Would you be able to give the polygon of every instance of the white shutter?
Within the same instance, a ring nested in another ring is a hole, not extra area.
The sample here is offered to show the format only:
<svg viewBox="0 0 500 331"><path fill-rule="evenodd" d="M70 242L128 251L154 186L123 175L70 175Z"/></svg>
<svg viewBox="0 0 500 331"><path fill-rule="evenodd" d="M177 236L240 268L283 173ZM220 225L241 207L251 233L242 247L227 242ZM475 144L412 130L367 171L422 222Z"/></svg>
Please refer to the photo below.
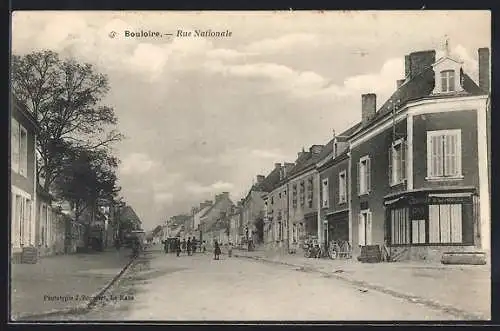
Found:
<svg viewBox="0 0 500 331"><path fill-rule="evenodd" d="M391 227L391 242L392 244L396 244L396 232L395 215L395 211L393 208L391 211L390 209Z"/></svg>
<svg viewBox="0 0 500 331"><path fill-rule="evenodd" d="M358 216L358 242L360 246L365 246L365 224L363 216L361 212Z"/></svg>
<svg viewBox="0 0 500 331"><path fill-rule="evenodd" d="M371 190L371 161L369 157L368 159L367 157L365 170L366 174L366 184L365 182L366 188L366 193L369 193Z"/></svg>
<svg viewBox="0 0 500 331"><path fill-rule="evenodd" d="M13 117L11 120L11 167L15 172L19 172L19 166L20 146L20 139L19 124Z"/></svg>
<svg viewBox="0 0 500 331"><path fill-rule="evenodd" d="M407 143L406 141L402 141L401 146L401 157L400 155L401 161L400 178L401 180L405 180L407 176L406 165Z"/></svg>
<svg viewBox="0 0 500 331"><path fill-rule="evenodd" d="M427 175L428 177L432 177L434 176L433 165L433 141L432 137L428 132L427 135Z"/></svg>
<svg viewBox="0 0 500 331"><path fill-rule="evenodd" d="M19 247L19 243L18 236L19 230L17 218L18 213L17 210L17 205L16 200L17 202L17 198L16 194L12 193L11 196L12 197L11 204L11 241L13 242L14 246L15 247Z"/></svg>
<svg viewBox="0 0 500 331"><path fill-rule="evenodd" d="M390 147L389 146L388 160L389 158L388 168L389 184L392 185L394 181L393 180L393 148L392 143Z"/></svg>
<svg viewBox="0 0 500 331"><path fill-rule="evenodd" d="M454 243L462 243L462 205L460 204L452 204L451 207L451 242Z"/></svg>
<svg viewBox="0 0 500 331"><path fill-rule="evenodd" d="M451 241L451 210L450 205L440 205L440 227L441 239L441 243L450 243Z"/></svg>
<svg viewBox="0 0 500 331"><path fill-rule="evenodd" d="M405 214L405 218L404 218L406 234L406 239L405 243L409 243L411 242L410 233L410 221L409 208L405 208L404 210Z"/></svg>
<svg viewBox="0 0 500 331"><path fill-rule="evenodd" d="M367 245L371 245L372 243L372 214L371 212L367 212L367 216L366 233L366 243Z"/></svg>
<svg viewBox="0 0 500 331"><path fill-rule="evenodd" d="M439 177L444 175L443 171L444 165L443 167L444 159L444 149L443 145L444 136L435 136L436 137L433 137L434 163L434 176L435 176Z"/></svg>
<svg viewBox="0 0 500 331"><path fill-rule="evenodd" d="M27 136L27 132L24 128L20 127L20 169L20 173L27 177L27 152L28 154L27 147L28 138Z"/></svg>
<svg viewBox="0 0 500 331"><path fill-rule="evenodd" d="M421 220L419 220L419 236L420 242L418 243L425 243L426 223L425 219Z"/></svg>
<svg viewBox="0 0 500 331"><path fill-rule="evenodd" d="M358 195L362 193L361 190L361 163L360 160L357 164L357 189Z"/></svg>
<svg viewBox="0 0 500 331"><path fill-rule="evenodd" d="M440 225L439 227L440 220L440 216L439 205L429 205L429 243L440 243Z"/></svg>
<svg viewBox="0 0 500 331"><path fill-rule="evenodd" d="M419 221L417 220L412 220L412 243L419 243Z"/></svg>

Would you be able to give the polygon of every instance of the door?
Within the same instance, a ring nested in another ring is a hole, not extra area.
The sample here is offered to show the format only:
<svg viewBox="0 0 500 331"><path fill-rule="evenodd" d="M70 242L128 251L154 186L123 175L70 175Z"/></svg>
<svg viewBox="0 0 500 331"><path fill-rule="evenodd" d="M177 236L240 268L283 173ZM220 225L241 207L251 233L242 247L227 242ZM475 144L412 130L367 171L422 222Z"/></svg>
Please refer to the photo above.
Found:
<svg viewBox="0 0 500 331"><path fill-rule="evenodd" d="M359 246L364 246L373 244L372 243L372 221L371 212L369 211L362 211L359 215L359 222L358 226L359 234Z"/></svg>

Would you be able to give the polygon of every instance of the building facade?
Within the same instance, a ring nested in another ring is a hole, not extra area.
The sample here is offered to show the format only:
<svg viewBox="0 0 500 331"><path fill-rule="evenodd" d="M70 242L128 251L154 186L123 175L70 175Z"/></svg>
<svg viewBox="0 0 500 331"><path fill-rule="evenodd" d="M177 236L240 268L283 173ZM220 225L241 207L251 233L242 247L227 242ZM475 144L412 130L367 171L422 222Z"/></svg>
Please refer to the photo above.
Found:
<svg viewBox="0 0 500 331"><path fill-rule="evenodd" d="M312 145L308 152L304 151L300 152L294 166L290 170L286 180L288 185L287 191L288 207L288 220L286 229L291 247L295 247L300 246L301 242L309 237L316 237L321 240L322 235L320 231L318 215L319 199L317 195L319 184L319 175L316 166L319 157L324 147L323 145Z"/></svg>
<svg viewBox="0 0 500 331"><path fill-rule="evenodd" d="M213 203L200 217L200 227L199 225L200 233L200 241L207 240L206 234L210 232L211 233L212 225L217 222L220 218L221 214L229 215L234 205L229 196L229 192L225 192L216 195Z"/></svg>
<svg viewBox="0 0 500 331"><path fill-rule="evenodd" d="M11 220L11 252L14 258L20 258L22 251L28 247L36 249L36 235L37 237L36 216L37 196L36 189L37 181L36 158L36 145L37 133L39 129L34 118L17 100L13 100L11 107L10 157L11 205L11 210L10 214Z"/></svg>
<svg viewBox="0 0 500 331"><path fill-rule="evenodd" d="M414 52L406 57L405 79L397 82L398 88L386 103L377 111L375 94L367 94L362 96L362 128L350 137L350 172L352 241L356 254L364 245L380 245L392 259L439 259L444 251L458 251L480 249L489 251L490 223L490 208L487 133L487 106L489 87L489 62L488 50L482 49L479 53L479 86L464 72L460 61L447 56L435 61L435 51Z"/></svg>
<svg viewBox="0 0 500 331"><path fill-rule="evenodd" d="M320 220L319 224L322 235L322 243L327 248L330 241L348 241L350 244L352 240L352 230L349 223L350 200L349 199L349 180L350 176L349 161L349 148L348 137L359 129L360 122L339 135L333 132L333 138L329 141L320 155L319 160L316 166L319 174L319 182L317 195L319 196L319 216Z"/></svg>

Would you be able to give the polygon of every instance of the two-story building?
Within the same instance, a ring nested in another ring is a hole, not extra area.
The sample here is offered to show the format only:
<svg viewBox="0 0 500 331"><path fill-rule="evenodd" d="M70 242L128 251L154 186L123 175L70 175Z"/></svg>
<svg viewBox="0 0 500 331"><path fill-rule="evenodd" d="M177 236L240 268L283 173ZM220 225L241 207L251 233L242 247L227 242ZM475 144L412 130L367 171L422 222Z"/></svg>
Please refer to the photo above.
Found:
<svg viewBox="0 0 500 331"><path fill-rule="evenodd" d="M205 233L212 229L212 225L217 222L220 218L221 214L229 215L234 204L231 200L228 192L224 192L216 195L214 201L204 212L200 217L200 227L199 225L200 233L200 241L206 240Z"/></svg>
<svg viewBox="0 0 500 331"><path fill-rule="evenodd" d="M318 191L319 183L319 175L316 166L319 157L324 147L323 145L312 145L308 151L299 152L295 164L290 170L287 176L288 190L287 189L288 209L288 227L286 228L291 247L294 243L298 244L307 237L315 235L321 241L322 235L320 232L318 213L319 201L319 196L314 193Z"/></svg>
<svg viewBox="0 0 500 331"><path fill-rule="evenodd" d="M461 62L447 55L436 61L435 51L414 52L405 57L405 78L398 81L396 92L377 110L375 94L362 95L362 127L350 137L350 178L352 237L355 253L364 245L379 245L394 259L418 258L423 259L439 259L444 251L460 251L480 248L489 252L490 242L490 203L488 170L487 123L487 110L489 87L489 49L479 49L479 87L464 71Z"/></svg>
<svg viewBox="0 0 500 331"><path fill-rule="evenodd" d="M333 130L333 137L325 146L318 158L317 168L319 175L319 184L317 194L320 198L319 217L321 221L319 224L323 235L323 243L327 248L330 241L348 241L350 244L352 240L352 230L349 224L350 199L348 199L349 195L349 146L348 138L361 127L361 122L338 135Z"/></svg>
<svg viewBox="0 0 500 331"><path fill-rule="evenodd" d="M288 189L287 176L290 171L295 165L294 163L288 163L286 161L280 169L279 176L279 181L275 182L269 193L265 197L265 220L268 225L269 233L266 248L272 249L289 248L287 225L289 221L288 195Z"/></svg>
<svg viewBox="0 0 500 331"><path fill-rule="evenodd" d="M275 163L274 169L266 176L262 175L256 175L256 184L253 184L246 196L242 200L242 220L247 233L248 231L247 239L252 241L254 245L260 244L264 244L264 233L268 239L269 235L269 228L265 221L265 197L273 188L279 180L280 173L282 165L279 163Z"/></svg>
<svg viewBox="0 0 500 331"><path fill-rule="evenodd" d="M37 180L36 155L36 141L39 130L36 120L25 108L21 103L13 99L11 105L11 115L10 136L11 140L10 149L10 164L11 174L10 178L11 198L11 209L10 213L11 221L11 253L14 261L20 262L23 249L30 247L36 250L36 235L37 229L35 220L37 215L36 210L36 200L37 196L36 192Z"/></svg>

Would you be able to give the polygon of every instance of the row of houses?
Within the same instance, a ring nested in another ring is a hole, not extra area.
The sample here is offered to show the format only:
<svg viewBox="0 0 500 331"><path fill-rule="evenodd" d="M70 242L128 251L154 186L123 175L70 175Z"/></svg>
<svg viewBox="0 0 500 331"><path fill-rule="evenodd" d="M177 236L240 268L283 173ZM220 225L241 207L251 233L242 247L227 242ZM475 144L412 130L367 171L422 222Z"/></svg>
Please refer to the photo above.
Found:
<svg viewBox="0 0 500 331"><path fill-rule="evenodd" d="M40 256L74 253L86 249L89 245L100 248L113 245L114 240L119 236L119 226L121 219L140 227L140 220L135 215L130 206L117 206L111 205L80 216L77 222L74 213L69 203L65 201L56 201L53 195L45 190L38 184L36 156L36 150L37 136L40 130L35 119L15 98L12 102L11 112L10 181L11 194L10 219L11 257L13 263L35 263Z"/></svg>
<svg viewBox="0 0 500 331"><path fill-rule="evenodd" d="M394 259L437 259L446 251L471 251L480 249L490 253L490 56L489 48L480 48L478 52L479 79L477 83L465 72L461 61L446 54L437 60L435 50L415 52L405 55L405 71L395 85L395 90L389 98L378 105L376 93L368 93L361 96L361 121L339 133L333 132L329 141L299 152L294 162L277 163L267 176L257 174L255 183L236 205L232 203L227 192L194 208L186 224L186 229L197 230L200 238L244 244L250 242L267 248L288 251L296 250L306 238L314 237L326 245L332 241L349 242L354 257L360 255L363 246L377 245Z"/></svg>

